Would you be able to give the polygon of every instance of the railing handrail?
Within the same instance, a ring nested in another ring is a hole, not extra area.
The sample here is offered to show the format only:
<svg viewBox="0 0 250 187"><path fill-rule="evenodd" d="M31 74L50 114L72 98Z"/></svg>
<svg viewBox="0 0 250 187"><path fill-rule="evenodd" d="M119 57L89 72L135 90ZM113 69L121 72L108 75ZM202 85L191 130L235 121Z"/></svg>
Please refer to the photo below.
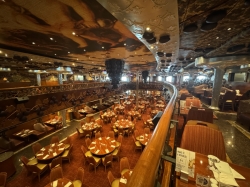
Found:
<svg viewBox="0 0 250 187"><path fill-rule="evenodd" d="M154 186L157 173L163 148L164 148L165 142L167 135L169 127L170 122L175 105L175 101L177 97L177 90L174 85L170 84L167 85L171 87L172 87L173 93L171 98L166 108L165 109L163 114L155 129L150 141L148 143L138 161L128 182L126 186L131 187L150 187Z"/></svg>

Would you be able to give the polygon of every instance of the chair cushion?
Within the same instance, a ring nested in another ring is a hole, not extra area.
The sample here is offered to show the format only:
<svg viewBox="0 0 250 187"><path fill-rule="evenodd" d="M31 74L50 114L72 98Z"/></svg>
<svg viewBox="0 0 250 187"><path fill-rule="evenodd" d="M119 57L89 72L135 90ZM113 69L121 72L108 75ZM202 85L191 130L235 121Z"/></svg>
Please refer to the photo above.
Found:
<svg viewBox="0 0 250 187"><path fill-rule="evenodd" d="M231 100L226 100L226 102L234 102Z"/></svg>
<svg viewBox="0 0 250 187"><path fill-rule="evenodd" d="M122 175L128 171L130 170L128 169L123 169L121 173L121 175Z"/></svg>
<svg viewBox="0 0 250 187"><path fill-rule="evenodd" d="M117 155L118 153L118 149L117 148L113 151L112 155Z"/></svg>
<svg viewBox="0 0 250 187"><path fill-rule="evenodd" d="M81 187L82 186L82 182L79 180L74 180L73 182L73 186L76 187Z"/></svg>
<svg viewBox="0 0 250 187"><path fill-rule="evenodd" d="M35 123L33 126L35 130L42 132L46 132L46 127L41 123Z"/></svg>
<svg viewBox="0 0 250 187"><path fill-rule="evenodd" d="M112 187L119 187L119 179L115 179L112 183Z"/></svg>
<svg viewBox="0 0 250 187"><path fill-rule="evenodd" d="M41 170L42 170L48 165L46 164L42 164L38 163L36 166Z"/></svg>
<svg viewBox="0 0 250 187"><path fill-rule="evenodd" d="M93 156L94 160L95 158L96 163L100 162L101 158Z"/></svg>
<svg viewBox="0 0 250 187"><path fill-rule="evenodd" d="M29 165L34 165L38 164L38 162L36 158L33 159L29 161Z"/></svg>
<svg viewBox="0 0 250 187"><path fill-rule="evenodd" d="M122 144L120 142L116 142L116 147L118 147Z"/></svg>
<svg viewBox="0 0 250 187"><path fill-rule="evenodd" d="M62 156L63 157L67 157L69 152L69 150L65 150Z"/></svg>
<svg viewBox="0 0 250 187"><path fill-rule="evenodd" d="M92 156L91 152L89 151L88 150L85 154L86 157L90 156L88 157Z"/></svg>
<svg viewBox="0 0 250 187"><path fill-rule="evenodd" d="M135 141L136 146L141 146L141 143L139 141Z"/></svg>

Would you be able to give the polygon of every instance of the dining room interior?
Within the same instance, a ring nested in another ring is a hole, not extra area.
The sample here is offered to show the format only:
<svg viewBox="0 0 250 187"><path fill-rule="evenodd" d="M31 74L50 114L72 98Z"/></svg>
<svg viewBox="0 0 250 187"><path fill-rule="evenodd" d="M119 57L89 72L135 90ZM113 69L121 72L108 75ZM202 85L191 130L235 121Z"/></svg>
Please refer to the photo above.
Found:
<svg viewBox="0 0 250 187"><path fill-rule="evenodd" d="M250 42L250 0L244 0L118 0L73 0L69 1L61 0L42 1L34 0L0 0L0 171L0 186L7 187L78 187L108 187L118 186L122 187L183 186L249 186L250 182Z"/></svg>

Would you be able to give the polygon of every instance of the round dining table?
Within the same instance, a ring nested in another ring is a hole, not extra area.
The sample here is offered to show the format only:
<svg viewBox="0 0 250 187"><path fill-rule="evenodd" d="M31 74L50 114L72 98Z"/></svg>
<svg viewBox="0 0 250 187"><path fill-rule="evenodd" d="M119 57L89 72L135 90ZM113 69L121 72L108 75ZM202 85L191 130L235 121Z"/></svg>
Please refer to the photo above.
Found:
<svg viewBox="0 0 250 187"><path fill-rule="evenodd" d="M74 187L74 185L71 180L70 180L66 178L58 178L60 179L51 182L44 187Z"/></svg>
<svg viewBox="0 0 250 187"><path fill-rule="evenodd" d="M65 148L65 144L63 143L53 143L55 144L51 144L44 147L39 151L37 152L36 157L38 161L47 161L51 160L60 155L64 152Z"/></svg>
<svg viewBox="0 0 250 187"><path fill-rule="evenodd" d="M146 146L151 137L151 134L143 134L137 137L136 138L142 145Z"/></svg>
<svg viewBox="0 0 250 187"><path fill-rule="evenodd" d="M98 138L91 142L90 146L89 147L90 152L95 155L98 156L104 156L108 154L109 154L114 151L116 147L116 143L115 139L108 137L102 137Z"/></svg>
<svg viewBox="0 0 250 187"><path fill-rule="evenodd" d="M127 182L129 179L133 171L131 170L129 170L125 172L121 177L119 181L119 187L126 187Z"/></svg>
<svg viewBox="0 0 250 187"><path fill-rule="evenodd" d="M114 123L117 128L127 129L127 128L135 126L133 125L135 124L130 121L126 119L121 119L123 120L118 120Z"/></svg>
<svg viewBox="0 0 250 187"><path fill-rule="evenodd" d="M88 130L92 131L101 126L97 123L95 122L90 122L88 123L84 123L86 124L82 125L82 129L84 130Z"/></svg>

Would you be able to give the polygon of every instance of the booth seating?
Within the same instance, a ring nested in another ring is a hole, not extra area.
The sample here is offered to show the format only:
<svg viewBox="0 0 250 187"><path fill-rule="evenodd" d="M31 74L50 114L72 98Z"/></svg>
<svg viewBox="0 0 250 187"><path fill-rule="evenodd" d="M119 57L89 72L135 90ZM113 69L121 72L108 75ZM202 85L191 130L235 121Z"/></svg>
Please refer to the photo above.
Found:
<svg viewBox="0 0 250 187"><path fill-rule="evenodd" d="M237 122L239 123L245 128L249 131L250 131L250 99L248 100L241 100L239 103L239 107L237 113Z"/></svg>
<svg viewBox="0 0 250 187"><path fill-rule="evenodd" d="M0 137L0 154L5 152L13 150L20 146L24 144L24 141L19 140L10 138L11 139L8 139L4 137Z"/></svg>

